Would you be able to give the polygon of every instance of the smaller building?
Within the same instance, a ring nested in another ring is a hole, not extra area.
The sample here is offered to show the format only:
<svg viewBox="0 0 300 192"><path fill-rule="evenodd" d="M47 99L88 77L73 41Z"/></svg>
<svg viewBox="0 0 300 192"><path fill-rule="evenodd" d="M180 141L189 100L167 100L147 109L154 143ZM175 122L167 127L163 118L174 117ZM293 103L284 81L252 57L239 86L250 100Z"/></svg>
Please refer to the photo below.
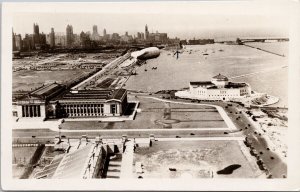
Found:
<svg viewBox="0 0 300 192"><path fill-rule="evenodd" d="M179 91L175 93L175 96L183 98L187 98L203 100L223 100L225 101L238 99L247 97L251 95L251 86L246 83L239 83L229 82L227 77L223 75L219 74L210 79L212 80L210 81L206 81L190 82L189 89L190 90L184 91Z"/></svg>
<svg viewBox="0 0 300 192"><path fill-rule="evenodd" d="M45 85L31 92L24 94L20 95L12 95L14 96L13 101L13 109L15 109L15 111L13 111L13 115L20 118L20 117L41 118L45 119L49 116L49 112L47 109L49 105L50 100L54 97L61 93L65 88L64 86L56 83L51 84Z"/></svg>

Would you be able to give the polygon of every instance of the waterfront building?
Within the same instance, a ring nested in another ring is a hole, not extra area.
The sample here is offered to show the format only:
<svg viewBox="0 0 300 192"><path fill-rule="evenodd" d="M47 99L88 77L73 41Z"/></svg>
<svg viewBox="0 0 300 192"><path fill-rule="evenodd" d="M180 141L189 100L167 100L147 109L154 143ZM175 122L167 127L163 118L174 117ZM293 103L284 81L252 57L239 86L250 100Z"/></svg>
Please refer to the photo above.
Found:
<svg viewBox="0 0 300 192"><path fill-rule="evenodd" d="M239 83L229 82L227 77L223 75L219 74L210 79L212 80L210 81L205 81L191 82L190 81L189 90L183 91L179 91L175 93L175 96L183 98L187 98L203 100L226 100L224 101L232 100L249 97L251 94L251 88L249 84L245 83Z"/></svg>
<svg viewBox="0 0 300 192"><path fill-rule="evenodd" d="M20 118L39 118L43 119L77 117L94 117L115 116L119 116L123 115L127 107L127 91L123 89L95 90L67 90L66 86L55 83L45 85L31 92L22 94L13 94L13 116Z"/></svg>

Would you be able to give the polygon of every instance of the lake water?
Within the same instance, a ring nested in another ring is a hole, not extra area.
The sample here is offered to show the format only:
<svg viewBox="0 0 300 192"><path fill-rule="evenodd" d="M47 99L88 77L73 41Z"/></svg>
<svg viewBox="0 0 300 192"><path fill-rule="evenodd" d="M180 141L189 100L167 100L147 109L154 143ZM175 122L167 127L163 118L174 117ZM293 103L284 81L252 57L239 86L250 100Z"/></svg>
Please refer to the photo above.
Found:
<svg viewBox="0 0 300 192"><path fill-rule="evenodd" d="M245 82L249 83L254 91L267 93L279 97L281 101L275 106L287 106L288 102L288 42L278 42L274 43L260 43L262 48L266 48L271 47L271 51L286 55L286 57L279 56L249 47L238 45L212 44L187 46L183 53L180 54L177 60L172 51L161 50L161 55L157 59L148 60L146 65L137 69L138 75L130 77L126 84L125 88L132 90L138 90L155 92L161 90L181 89L188 86L190 81L207 81L219 73L223 74L230 78L233 77L231 81L238 82ZM151 67L157 67L157 70L152 70ZM260 44L257 43L252 46ZM209 55L202 55L206 53Z"/></svg>

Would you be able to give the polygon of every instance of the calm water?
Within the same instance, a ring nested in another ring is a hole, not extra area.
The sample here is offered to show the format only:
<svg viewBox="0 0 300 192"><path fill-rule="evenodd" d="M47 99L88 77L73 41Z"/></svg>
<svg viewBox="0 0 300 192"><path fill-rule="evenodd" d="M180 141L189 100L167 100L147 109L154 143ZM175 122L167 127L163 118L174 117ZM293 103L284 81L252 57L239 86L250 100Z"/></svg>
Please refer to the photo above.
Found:
<svg viewBox="0 0 300 192"><path fill-rule="evenodd" d="M137 71L138 75L131 77L127 82L125 88L135 90L150 91L155 92L161 90L180 89L188 86L190 81L201 81L210 80L212 76L222 73L230 78L246 74L256 73L256 74L232 79L232 81L238 82L240 81L249 83L253 90L270 94L279 97L280 101L276 106L287 106L288 100L287 92L288 90L288 67L281 68L288 65L288 57L282 57L244 46L217 44L212 44L208 45L201 45L187 46L184 52L179 55L178 61L171 51L162 50L160 56L155 59L147 61L147 65L140 67ZM278 43L273 43L263 44L261 48L266 48L271 47L271 50L278 53L288 55L288 42L282 42ZM157 67L157 70L152 70L151 67ZM207 52L210 55L202 55Z"/></svg>

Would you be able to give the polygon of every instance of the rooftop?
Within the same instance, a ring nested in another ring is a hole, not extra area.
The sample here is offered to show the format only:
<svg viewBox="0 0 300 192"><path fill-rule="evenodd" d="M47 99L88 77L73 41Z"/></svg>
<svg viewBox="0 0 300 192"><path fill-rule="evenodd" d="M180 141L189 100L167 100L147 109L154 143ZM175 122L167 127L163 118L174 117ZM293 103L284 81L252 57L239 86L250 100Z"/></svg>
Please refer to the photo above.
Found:
<svg viewBox="0 0 300 192"><path fill-rule="evenodd" d="M94 99L101 100L110 100L112 99L121 100L126 93L126 89L111 89L109 90L79 90L75 92L71 92L67 91L65 92L56 99L61 100L83 100L81 99L88 100L96 100Z"/></svg>
<svg viewBox="0 0 300 192"><path fill-rule="evenodd" d="M61 85L56 83L52 83L52 84L45 85L37 89L30 93L32 95L40 96L43 97L47 97L54 93L62 90L63 86Z"/></svg>
<svg viewBox="0 0 300 192"><path fill-rule="evenodd" d="M83 177L83 173L86 168L86 162L89 157L89 154L94 146L95 145L89 144L87 144L87 145L71 153L66 154L60 163L54 174L52 178L55 179L68 179L73 178L82 179Z"/></svg>
<svg viewBox="0 0 300 192"><path fill-rule="evenodd" d="M195 86L200 86L203 85L201 86L205 85L203 86L215 85L210 81L198 81L196 82L190 82L190 85Z"/></svg>
<svg viewBox="0 0 300 192"><path fill-rule="evenodd" d="M219 73L219 74L213 77L213 79L221 80L228 81L228 78L226 76L222 75Z"/></svg>

